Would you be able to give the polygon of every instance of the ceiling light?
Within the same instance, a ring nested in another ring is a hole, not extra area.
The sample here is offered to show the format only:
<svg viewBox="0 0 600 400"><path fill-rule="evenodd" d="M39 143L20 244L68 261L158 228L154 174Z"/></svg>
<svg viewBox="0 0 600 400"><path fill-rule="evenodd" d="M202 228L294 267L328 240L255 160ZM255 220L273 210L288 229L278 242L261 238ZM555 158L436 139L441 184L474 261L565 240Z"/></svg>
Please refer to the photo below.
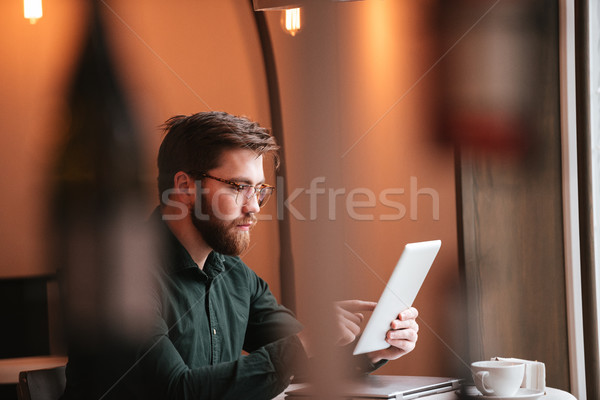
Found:
<svg viewBox="0 0 600 400"><path fill-rule="evenodd" d="M39 18L41 18L43 14L42 9L42 0L24 0L24 18L29 19L31 24L35 24Z"/></svg>

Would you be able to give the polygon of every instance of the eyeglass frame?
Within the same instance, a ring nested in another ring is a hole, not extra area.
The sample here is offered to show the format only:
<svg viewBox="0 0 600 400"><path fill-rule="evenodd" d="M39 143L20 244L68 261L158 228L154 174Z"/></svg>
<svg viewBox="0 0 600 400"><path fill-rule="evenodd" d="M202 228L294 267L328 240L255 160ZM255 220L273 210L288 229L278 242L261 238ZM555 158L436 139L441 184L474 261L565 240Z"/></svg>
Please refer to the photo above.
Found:
<svg viewBox="0 0 600 400"><path fill-rule="evenodd" d="M248 188L253 188L254 192L249 196L242 195L247 201L241 204L243 205L252 198L252 196L256 196L257 202L261 209L267 202L276 188L274 186L267 184L262 184L255 186L247 184L241 184L236 182L221 178L213 176L203 172L195 171L188 171L189 175L201 176L199 177L212 179L233 186L236 190L236 197L235 201L238 202L238 195ZM259 196L261 192L266 189L269 189L270 191L266 197L266 200L260 201Z"/></svg>

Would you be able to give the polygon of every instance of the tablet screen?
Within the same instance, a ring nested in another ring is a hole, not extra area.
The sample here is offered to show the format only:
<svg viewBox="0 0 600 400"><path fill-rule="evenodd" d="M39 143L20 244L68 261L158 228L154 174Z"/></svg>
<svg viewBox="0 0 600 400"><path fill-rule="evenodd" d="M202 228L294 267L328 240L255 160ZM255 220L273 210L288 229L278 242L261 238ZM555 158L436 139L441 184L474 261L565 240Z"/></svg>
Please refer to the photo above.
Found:
<svg viewBox="0 0 600 400"><path fill-rule="evenodd" d="M366 326L356 345L353 354L360 354L384 349L390 346L384 339L392 321L397 318L398 314L411 306L441 246L441 240L411 243L406 245L400 258Z"/></svg>

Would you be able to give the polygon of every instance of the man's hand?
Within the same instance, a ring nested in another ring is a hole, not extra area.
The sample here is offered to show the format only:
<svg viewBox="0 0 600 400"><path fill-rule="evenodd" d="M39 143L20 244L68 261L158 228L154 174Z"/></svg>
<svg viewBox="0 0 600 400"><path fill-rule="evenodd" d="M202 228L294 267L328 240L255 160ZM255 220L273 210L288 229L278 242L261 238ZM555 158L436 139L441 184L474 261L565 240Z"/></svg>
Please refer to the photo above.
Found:
<svg viewBox="0 0 600 400"><path fill-rule="evenodd" d="M386 341L390 344L389 348L373 352L367 354L373 364L383 359L392 360L396 359L409 353L415 348L418 337L419 326L415 319L418 317L418 310L412 307L398 314L398 319L392 321L386 335Z"/></svg>
<svg viewBox="0 0 600 400"><path fill-rule="evenodd" d="M334 302L334 310L338 328L338 336L335 343L340 346L346 345L354 341L361 331L360 325L364 318L364 316L360 311L373 311L377 303L368 301L356 300L346 300L342 301Z"/></svg>
<svg viewBox="0 0 600 400"><path fill-rule="evenodd" d="M368 301L356 300L344 300L333 303L333 315L337 329L333 332L332 336L328 337L328 343L333 343L340 346L346 345L354 341L361 330L360 325L365 316L360 311L373 311L377 303ZM313 336L305 329L297 335L302 343L307 354L310 357L314 356L315 349L314 348Z"/></svg>

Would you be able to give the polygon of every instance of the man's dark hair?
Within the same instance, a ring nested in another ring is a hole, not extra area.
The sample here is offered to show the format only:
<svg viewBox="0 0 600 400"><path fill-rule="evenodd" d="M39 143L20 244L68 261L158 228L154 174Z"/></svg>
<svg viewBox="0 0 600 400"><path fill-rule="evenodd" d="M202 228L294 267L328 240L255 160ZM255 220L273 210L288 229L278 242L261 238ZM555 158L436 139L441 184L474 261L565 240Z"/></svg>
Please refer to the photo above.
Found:
<svg viewBox="0 0 600 400"><path fill-rule="evenodd" d="M239 117L223 112L201 112L189 116L181 115L175 116L167 120L162 127L166 133L158 153L158 187L160 199L164 191L173 187L174 176L178 172L200 171L204 172L217 167L223 150L232 149L249 149L256 152L257 156L272 153L276 169L279 161L278 154L279 147L273 136L264 128L244 117Z"/></svg>

